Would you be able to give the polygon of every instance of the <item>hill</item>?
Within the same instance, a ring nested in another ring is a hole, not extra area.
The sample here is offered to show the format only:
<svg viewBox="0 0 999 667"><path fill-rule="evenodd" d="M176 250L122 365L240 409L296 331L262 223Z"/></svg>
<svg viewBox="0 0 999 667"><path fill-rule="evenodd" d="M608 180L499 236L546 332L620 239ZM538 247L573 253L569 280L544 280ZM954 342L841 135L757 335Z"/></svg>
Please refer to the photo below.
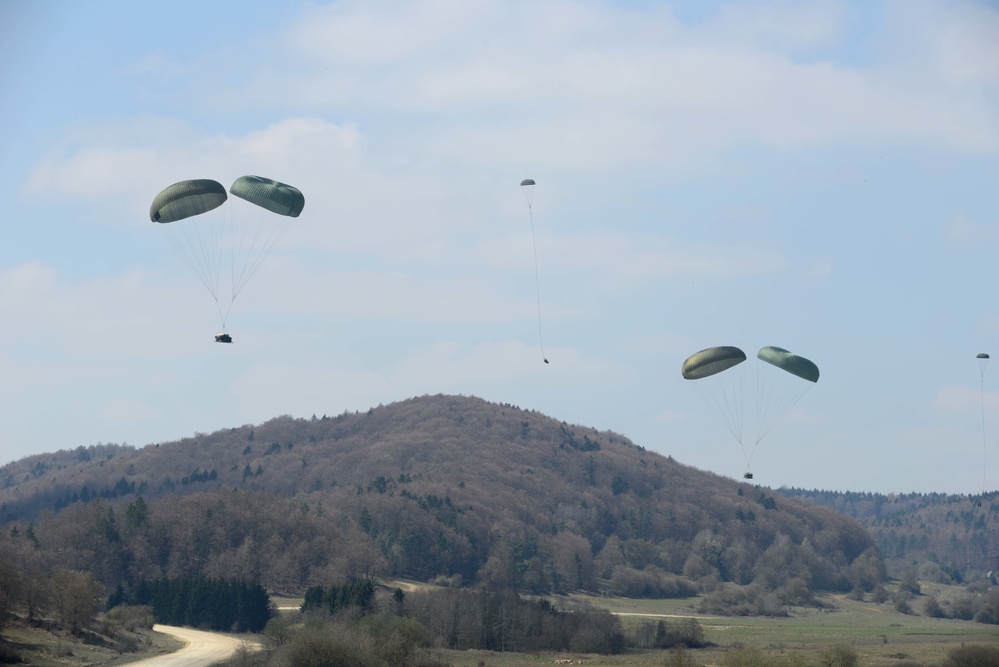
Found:
<svg viewBox="0 0 999 667"><path fill-rule="evenodd" d="M300 591L309 586L363 573L471 585L515 588L537 593L605 590L628 595L667 596L714 588L724 581L755 586L761 606L807 601L812 590L871 589L884 575L873 539L858 523L834 511L749 484L700 471L644 449L617 434L571 425L529 410L470 397L437 395L420 397L357 413L299 419L286 417L136 449L118 445L98 445L26 458L0 468L0 516L8 527L0 544L28 561L92 572L108 589L147 576L236 576L259 579L271 590ZM779 592L764 601L762 592Z"/></svg>
<svg viewBox="0 0 999 667"><path fill-rule="evenodd" d="M999 492L972 496L953 494L930 493L888 494L809 490L792 488L778 490L784 496L804 499L819 505L831 508L860 522L876 539L891 574L899 577L914 568L918 569L921 578L942 583L956 583L981 578L990 573L999 571Z"/></svg>

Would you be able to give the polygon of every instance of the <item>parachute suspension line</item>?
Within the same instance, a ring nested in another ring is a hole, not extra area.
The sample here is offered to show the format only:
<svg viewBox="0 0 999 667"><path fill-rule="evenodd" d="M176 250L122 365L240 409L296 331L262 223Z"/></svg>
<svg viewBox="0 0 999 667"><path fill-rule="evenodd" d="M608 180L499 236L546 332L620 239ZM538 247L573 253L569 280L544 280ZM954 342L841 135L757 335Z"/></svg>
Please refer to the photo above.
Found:
<svg viewBox="0 0 999 667"><path fill-rule="evenodd" d="M289 226L283 226L269 236L263 235L258 230L247 247L240 271L233 279L233 300L254 275L267 258L274 247L288 230ZM245 232L241 238L246 236Z"/></svg>
<svg viewBox="0 0 999 667"><path fill-rule="evenodd" d="M230 286L231 290L229 303L223 315L221 312L224 327L236 298L267 258L272 250L291 226L278 223L272 225L272 221L263 219L263 213L259 213L255 224L246 224L238 227L230 210L227 222L230 227L228 235L232 242L229 249ZM273 226L274 230L270 234L263 232L266 226Z"/></svg>
<svg viewBox="0 0 999 667"><path fill-rule="evenodd" d="M990 358L989 354L983 352L976 356L980 372L980 393L981 413L983 452L983 472L982 495L982 501L984 499L987 488L987 454L986 423L984 393L984 375ZM977 505L981 507L982 503L980 500Z"/></svg>
<svg viewBox="0 0 999 667"><path fill-rule="evenodd" d="M539 344L543 360L545 364L549 363L545 353L543 345L540 288L539 269L535 229L533 221L532 203L528 201L529 214L531 225L533 250L534 254L534 263L536 283L536 290L538 321Z"/></svg>
<svg viewBox="0 0 999 667"><path fill-rule="evenodd" d="M758 377L757 392L757 437L746 463L751 461L761 441L769 434L781 417L798 403L810 387L807 387L796 395L785 397L783 400L773 392L768 391Z"/></svg>
<svg viewBox="0 0 999 667"><path fill-rule="evenodd" d="M986 426L985 415L984 392L984 369L981 375L981 415L983 439L983 476L982 495L985 496L987 485L987 447L985 427Z"/></svg>
<svg viewBox="0 0 999 667"><path fill-rule="evenodd" d="M171 233L167 234L168 240L184 261L192 270L212 296L217 299L219 283L218 268L218 261L212 261L212 254L209 242L201 235L194 234L185 229L175 232L171 228ZM178 238L177 234L182 234L184 239Z"/></svg>
<svg viewBox="0 0 999 667"><path fill-rule="evenodd" d="M223 313L219 297L222 257L220 242L222 230L218 225L206 224L196 229L194 225L173 223L167 235L169 241L184 261L192 270L215 301L224 332L226 317Z"/></svg>
<svg viewBox="0 0 999 667"><path fill-rule="evenodd" d="M987 363L988 356L979 355L979 362L981 382L981 388L980 392L981 402L981 417L983 445L983 475L982 494L983 500L985 495L987 487L987 452L986 429L985 407L984 396L984 379L985 367Z"/></svg>
<svg viewBox="0 0 999 667"><path fill-rule="evenodd" d="M810 388L810 384L795 394L779 395L778 392L770 391L758 375L757 392L757 433L756 444L763 440L774 427L781 417L797 404Z"/></svg>
<svg viewBox="0 0 999 667"><path fill-rule="evenodd" d="M729 384L718 383L714 386L702 385L711 389L703 388L701 384L695 383L695 388L712 410L720 417L726 428L738 443L747 463L747 472L750 460L747 455L743 441L743 416L742 405L743 383L741 379L738 383Z"/></svg>
<svg viewBox="0 0 999 667"><path fill-rule="evenodd" d="M786 397L783 401L777 396L765 389L757 378L756 390L757 394L756 409L756 441L749 453L747 463L752 460L761 441L770 434L782 415L795 406L808 391L808 388L795 396Z"/></svg>

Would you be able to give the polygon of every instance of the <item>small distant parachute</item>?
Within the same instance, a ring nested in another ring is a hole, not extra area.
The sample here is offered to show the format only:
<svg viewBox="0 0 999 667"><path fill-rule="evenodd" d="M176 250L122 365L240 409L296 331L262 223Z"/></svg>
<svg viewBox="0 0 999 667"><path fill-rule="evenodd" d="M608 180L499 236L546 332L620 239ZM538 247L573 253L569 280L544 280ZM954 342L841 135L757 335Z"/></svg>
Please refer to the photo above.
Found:
<svg viewBox="0 0 999 667"><path fill-rule="evenodd" d="M527 201L529 208L532 207L534 187L536 183L534 179L528 178L521 181L520 185Z"/></svg>
<svg viewBox="0 0 999 667"><path fill-rule="evenodd" d="M532 208L534 188L536 184L534 179L527 178L519 182L528 205L530 218L534 253L538 318L539 343L543 360L545 364L549 363L544 351L543 343L542 330L540 287L536 237L533 220L533 212Z"/></svg>
<svg viewBox="0 0 999 667"><path fill-rule="evenodd" d="M236 297L265 260L276 243L287 230L291 219L299 216L304 208L304 196L296 187L258 176L243 176L236 180L228 191L219 182L208 179L196 179L178 182L164 189L154 198L150 210L150 219L163 225L167 238L201 281L216 303L223 330L215 339L227 342L226 322Z"/></svg>
<svg viewBox="0 0 999 667"><path fill-rule="evenodd" d="M983 485L982 492L984 497L987 486L987 452L986 429L984 393L984 375L990 358L990 354L982 352L976 355L980 372L980 376L981 384L980 388L981 404L981 414L983 441ZM977 506L981 507L981 502L979 501Z"/></svg>

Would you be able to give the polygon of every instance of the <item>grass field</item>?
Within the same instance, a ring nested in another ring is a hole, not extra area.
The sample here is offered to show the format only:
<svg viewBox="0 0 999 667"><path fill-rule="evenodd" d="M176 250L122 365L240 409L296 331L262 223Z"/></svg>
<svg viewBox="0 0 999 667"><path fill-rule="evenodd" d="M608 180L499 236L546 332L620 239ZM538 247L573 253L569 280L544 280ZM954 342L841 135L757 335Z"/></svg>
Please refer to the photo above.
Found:
<svg viewBox="0 0 999 667"><path fill-rule="evenodd" d="M999 626L898 613L891 604L862 603L836 594L819 597L824 608L796 608L788 618L710 616L697 614L698 598L671 600L645 600L582 595L551 599L558 606L581 602L619 614L627 634L640 624L687 617L695 618L704 630L705 639L714 646L688 652L695 665L720 665L725 652L734 648L752 647L773 655L796 655L815 666L823 649L839 645L851 646L858 654L863 667L893 666L905 662L934 667L941 664L951 649L966 644L999 644ZM98 642L87 643L65 633L19 624L4 630L3 636L30 664L42 667L80 667L84 665L120 665L148 655L176 649L173 640L145 630L135 636L136 652L121 656ZM615 656L555 653L529 654L436 650L440 662L458 667L514 667L526 665L563 664L555 661L573 660L583 665L620 667L666 665L671 653L661 650L637 651ZM288 616L294 616L302 598L274 597L271 601ZM960 589L934 586L932 593L943 599ZM410 590L427 585L410 582L388 582L389 586ZM923 606L917 598L912 607L920 610Z"/></svg>
<svg viewBox="0 0 999 667"><path fill-rule="evenodd" d="M121 642L113 643L95 633L84 633L78 636L57 628L49 627L43 623L26 623L20 620L3 630L2 637L9 648L20 657L23 663L35 667L82 667L96 665L112 667L125 664L149 657L178 650L182 645L171 637L148 630L126 633L129 637L128 645L133 649L126 653L121 653Z"/></svg>
<svg viewBox="0 0 999 667"><path fill-rule="evenodd" d="M862 666L890 666L906 662L932 666L941 664L951 649L966 644L999 644L999 626L898 613L891 604L855 601L839 595L820 596L823 608L797 608L786 618L703 616L696 612L700 599L650 600L574 595L554 603L585 602L596 608L606 609L620 616L626 631L643 622L674 621L681 617L695 618L704 630L705 638L715 646L688 652L695 665L719 665L726 650L742 647L754 647L771 654L797 654L815 666L823 649L841 645L852 647L858 654ZM580 660L580 664L617 666L664 665L669 657L669 651L651 650L615 656L601 656L589 654L505 654L476 651L441 651L441 660L457 667L512 667L522 665L555 664L556 659ZM947 596L948 591L938 586L934 594ZM922 608L917 598L912 607Z"/></svg>
<svg viewBox="0 0 999 667"><path fill-rule="evenodd" d="M953 647L971 643L999 644L999 626L897 613L892 605L851 600L842 595L819 597L825 608L796 608L788 618L703 616L696 613L697 599L675 600L637 600L574 596L620 615L625 626L680 616L693 617L702 625L706 640L717 646L691 652L697 664L718 664L724 651L736 647L753 647L772 653L798 653L814 664L822 649L837 645L851 646L859 654L862 665L892 665L904 661L918 662L927 665L939 664ZM586 664L651 664L636 662L602 662L589 660Z"/></svg>

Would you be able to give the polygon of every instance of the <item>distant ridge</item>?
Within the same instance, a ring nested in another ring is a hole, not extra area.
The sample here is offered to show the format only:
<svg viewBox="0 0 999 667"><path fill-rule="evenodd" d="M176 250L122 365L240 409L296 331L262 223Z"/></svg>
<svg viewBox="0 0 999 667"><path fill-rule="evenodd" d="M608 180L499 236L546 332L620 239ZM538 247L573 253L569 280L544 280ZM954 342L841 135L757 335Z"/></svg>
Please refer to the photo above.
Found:
<svg viewBox="0 0 999 667"><path fill-rule="evenodd" d="M755 585L762 590L871 588L881 578L882 566L872 537L858 523L835 512L749 484L701 471L641 448L619 434L565 423L531 410L464 396L421 396L361 412L301 419L287 417L140 448L104 444L31 457L0 467L0 516L6 524L38 521L36 535L64 522L111 522L122 542L137 541L123 560L133 568L175 575L225 558L211 550L235 550L267 583L287 589L304 586L343 571L353 552L369 571L418 579L442 578L456 584L506 586L537 592L615 589L641 594L686 594L713 581ZM293 565L260 547L280 531L288 549L317 550ZM183 529L172 516L181 511L201 517L207 537L163 534ZM183 562L168 551L191 539L206 540L206 551ZM302 523L291 533L280 526L282 515ZM122 525L139 515L131 536Z"/></svg>
<svg viewBox="0 0 999 667"><path fill-rule="evenodd" d="M969 495L936 493L916 493L890 494L785 488L778 491L786 497L803 499L835 510L860 522L876 538L891 575L898 577L915 568L921 570L925 578L943 583L958 583L982 578L990 572L999 572L999 492Z"/></svg>

